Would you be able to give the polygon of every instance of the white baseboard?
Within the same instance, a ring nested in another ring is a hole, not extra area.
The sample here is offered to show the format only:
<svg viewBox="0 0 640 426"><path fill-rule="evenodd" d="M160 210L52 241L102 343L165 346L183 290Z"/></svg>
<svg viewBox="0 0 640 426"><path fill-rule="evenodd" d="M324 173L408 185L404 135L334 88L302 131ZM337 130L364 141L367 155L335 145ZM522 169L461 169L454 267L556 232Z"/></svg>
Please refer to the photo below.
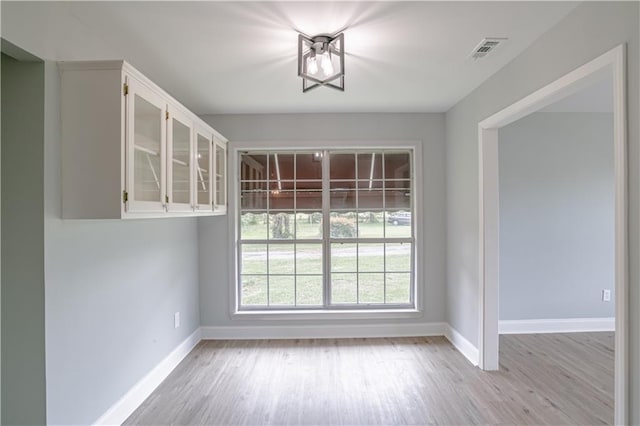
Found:
<svg viewBox="0 0 640 426"><path fill-rule="evenodd" d="M201 337L206 340L279 339L324 338L349 338L433 336L444 335L447 323L405 323L400 324L328 325L289 325L267 326L247 326L211 327L201 327Z"/></svg>
<svg viewBox="0 0 640 426"><path fill-rule="evenodd" d="M445 336L456 348L459 352L463 355L476 367L479 363L479 353L478 348L469 341L450 325L446 324Z"/></svg>
<svg viewBox="0 0 640 426"><path fill-rule="evenodd" d="M142 403L201 340L200 329L198 329L188 337L145 376L137 383L93 424L98 425L121 425Z"/></svg>
<svg viewBox="0 0 640 426"><path fill-rule="evenodd" d="M589 332L611 331L615 331L615 318L572 318L568 319L544 319L522 320L503 320L499 321L499 334L531 334L554 333Z"/></svg>

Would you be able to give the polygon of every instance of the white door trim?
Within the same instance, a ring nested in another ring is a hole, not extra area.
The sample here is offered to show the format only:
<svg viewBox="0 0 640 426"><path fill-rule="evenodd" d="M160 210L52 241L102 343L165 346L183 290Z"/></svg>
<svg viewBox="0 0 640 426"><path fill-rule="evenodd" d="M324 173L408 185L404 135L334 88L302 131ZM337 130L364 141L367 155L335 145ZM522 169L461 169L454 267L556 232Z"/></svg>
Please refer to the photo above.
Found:
<svg viewBox="0 0 640 426"><path fill-rule="evenodd" d="M580 90L609 72L613 74L614 105L614 162L615 184L615 288L616 292L615 309L615 383L614 387L615 401L615 424L626 424L628 420L628 370L627 321L628 285L627 186L626 65L625 45L620 45L491 116L479 123L479 329L479 367L485 370L497 370L499 365L498 354L498 329L499 241L498 138L498 129Z"/></svg>

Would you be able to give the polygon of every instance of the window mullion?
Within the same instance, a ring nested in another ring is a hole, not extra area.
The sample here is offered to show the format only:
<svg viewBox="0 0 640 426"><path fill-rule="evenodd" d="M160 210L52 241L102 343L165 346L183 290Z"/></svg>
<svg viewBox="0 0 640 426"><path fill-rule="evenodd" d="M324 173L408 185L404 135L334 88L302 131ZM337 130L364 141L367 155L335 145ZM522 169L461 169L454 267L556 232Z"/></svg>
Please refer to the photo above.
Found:
<svg viewBox="0 0 640 426"><path fill-rule="evenodd" d="M387 236L386 219L388 212L386 202L386 187L387 179L386 181L385 160L385 153L384 150L381 154L381 167L382 187L382 191L383 219L383 238L387 240ZM384 255L383 260L383 282L384 302L386 305L387 299L387 282L388 278L387 269L387 241L384 241L383 250Z"/></svg>
<svg viewBox="0 0 640 426"><path fill-rule="evenodd" d="M267 235L266 244L266 259L267 265L266 270L267 276L267 307L271 306L270 305L270 288L271 284L270 269L270 254L270 237L269 233L270 215L271 190L270 179L270 168L269 163L270 154L271 153L267 152L266 157L266 189L267 193L266 204Z"/></svg>
<svg viewBox="0 0 640 426"><path fill-rule="evenodd" d="M330 257L331 249L329 241L330 241L330 194L329 190L330 186L330 174L329 151L324 149L322 157L322 216L323 230L322 234L323 248L323 307L328 308L331 304L331 296L330 285L331 261Z"/></svg>
<svg viewBox="0 0 640 426"><path fill-rule="evenodd" d="M242 211L240 199L242 192L242 182L241 178L242 162L242 156L240 152L235 158L238 172L235 177L237 190L235 195L238 199L235 206L236 222L236 229L234 238L236 238L235 244L236 254L236 282L235 289L237 297L236 296L237 303L236 310L240 310L242 306L242 291L241 287L242 279L242 260L241 242L242 229L241 225Z"/></svg>
<svg viewBox="0 0 640 426"><path fill-rule="evenodd" d="M358 240L356 244L356 304L359 305L360 303L360 257L360 246L359 237L360 233L359 226L359 197L358 166L358 153L356 150L354 162L355 166L354 174L355 182L355 210L356 236Z"/></svg>
<svg viewBox="0 0 640 426"><path fill-rule="evenodd" d="M411 266L410 270L411 272L410 302L415 306L417 306L416 295L416 272L417 268L416 247L417 243L416 232L415 213L416 209L415 202L415 196L410 196L410 211L412 212L411 219L411 235L412 239L411 252ZM416 183L414 178L415 168L415 163L416 159L414 154L412 153L411 157L409 174L410 181L409 186L411 194L415 194Z"/></svg>
<svg viewBox="0 0 640 426"><path fill-rule="evenodd" d="M298 306L298 291L297 284L298 286L297 266L298 262L297 241L298 234L297 223L297 153L293 152L293 200L294 222L293 226L294 230L293 251L294 265L293 263L294 273L294 306Z"/></svg>

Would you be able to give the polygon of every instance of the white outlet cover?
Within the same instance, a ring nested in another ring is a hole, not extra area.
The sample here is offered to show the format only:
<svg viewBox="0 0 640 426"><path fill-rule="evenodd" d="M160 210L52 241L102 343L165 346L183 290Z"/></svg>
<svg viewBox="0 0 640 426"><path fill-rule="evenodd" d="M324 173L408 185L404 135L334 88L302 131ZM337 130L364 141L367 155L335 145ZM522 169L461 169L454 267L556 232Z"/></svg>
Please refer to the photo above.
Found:
<svg viewBox="0 0 640 426"><path fill-rule="evenodd" d="M174 315L174 328L179 328L180 326L180 312L176 312Z"/></svg>
<svg viewBox="0 0 640 426"><path fill-rule="evenodd" d="M611 290L607 289L603 289L602 292L602 300L606 302L609 302L611 299Z"/></svg>

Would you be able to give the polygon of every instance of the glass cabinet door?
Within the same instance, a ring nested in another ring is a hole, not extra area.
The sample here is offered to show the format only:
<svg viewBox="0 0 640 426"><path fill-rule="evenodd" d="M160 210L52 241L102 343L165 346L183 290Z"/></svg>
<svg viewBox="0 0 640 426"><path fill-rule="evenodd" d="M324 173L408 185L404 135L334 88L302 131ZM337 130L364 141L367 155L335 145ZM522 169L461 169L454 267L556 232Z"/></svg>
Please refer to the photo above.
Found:
<svg viewBox="0 0 640 426"><path fill-rule="evenodd" d="M166 104L163 98L133 78L127 77L128 90L127 103L127 131L126 135L127 153L127 170L125 184L127 195L126 211L153 212L165 211L165 149L166 127L165 122Z"/></svg>
<svg viewBox="0 0 640 426"><path fill-rule="evenodd" d="M196 207L199 211L211 211L213 207L212 178L212 161L213 157L212 148L212 136L205 132L196 131L195 140L195 177L196 189L195 187Z"/></svg>
<svg viewBox="0 0 640 426"><path fill-rule="evenodd" d="M193 211L192 192L193 173L192 170L192 124L188 117L177 109L169 108L168 120L167 153L167 193L168 211Z"/></svg>
<svg viewBox="0 0 640 426"><path fill-rule="evenodd" d="M227 165L226 146L223 142L216 141L215 146L215 211L226 211L227 197L227 181L226 183Z"/></svg>

